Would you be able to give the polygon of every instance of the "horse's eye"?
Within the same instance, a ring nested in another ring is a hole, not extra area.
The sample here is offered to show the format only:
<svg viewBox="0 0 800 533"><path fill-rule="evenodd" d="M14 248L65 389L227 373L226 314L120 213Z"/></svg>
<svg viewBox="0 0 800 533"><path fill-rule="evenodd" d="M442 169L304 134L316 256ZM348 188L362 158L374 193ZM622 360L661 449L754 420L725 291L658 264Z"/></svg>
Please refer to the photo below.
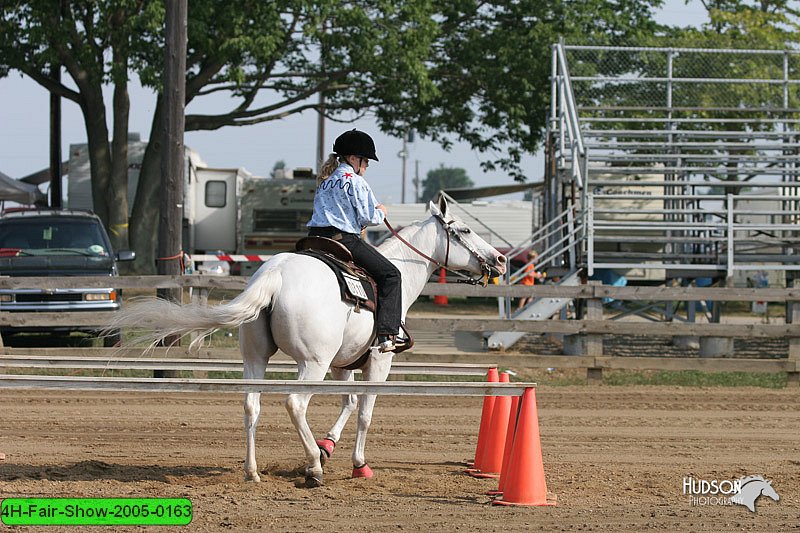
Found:
<svg viewBox="0 0 800 533"><path fill-rule="evenodd" d="M459 230L460 233L465 234L470 234L471 232L472 231L468 228L463 228Z"/></svg>

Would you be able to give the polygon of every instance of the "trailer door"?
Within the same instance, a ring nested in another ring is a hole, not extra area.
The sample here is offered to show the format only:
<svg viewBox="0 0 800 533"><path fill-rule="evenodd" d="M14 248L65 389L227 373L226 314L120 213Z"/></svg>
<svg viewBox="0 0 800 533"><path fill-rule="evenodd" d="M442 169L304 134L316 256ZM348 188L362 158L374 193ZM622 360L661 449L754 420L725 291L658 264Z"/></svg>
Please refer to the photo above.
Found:
<svg viewBox="0 0 800 533"><path fill-rule="evenodd" d="M194 227L195 242L194 246L195 250L208 251L220 250L230 252L235 251L236 243L236 201L237 171L226 169L207 169L197 168L196 173L197 179Z"/></svg>

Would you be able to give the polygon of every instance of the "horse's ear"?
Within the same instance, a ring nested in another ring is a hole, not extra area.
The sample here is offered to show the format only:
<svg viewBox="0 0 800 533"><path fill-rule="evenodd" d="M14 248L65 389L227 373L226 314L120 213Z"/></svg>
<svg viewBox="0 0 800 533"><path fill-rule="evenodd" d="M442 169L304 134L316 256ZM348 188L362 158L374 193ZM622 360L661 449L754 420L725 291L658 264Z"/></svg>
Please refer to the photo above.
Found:
<svg viewBox="0 0 800 533"><path fill-rule="evenodd" d="M448 213L448 205L446 200L444 194L440 194L439 196L438 203L442 218L446 217Z"/></svg>
<svg viewBox="0 0 800 533"><path fill-rule="evenodd" d="M432 216L442 216L442 214L439 208L433 201L429 202L429 210Z"/></svg>

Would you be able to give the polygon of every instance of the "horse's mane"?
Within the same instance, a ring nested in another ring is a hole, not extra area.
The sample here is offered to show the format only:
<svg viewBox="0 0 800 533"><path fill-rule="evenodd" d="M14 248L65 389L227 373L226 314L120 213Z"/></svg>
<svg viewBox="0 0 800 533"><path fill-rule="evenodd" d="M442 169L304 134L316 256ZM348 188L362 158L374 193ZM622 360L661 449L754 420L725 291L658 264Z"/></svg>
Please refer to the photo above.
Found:
<svg viewBox="0 0 800 533"><path fill-rule="evenodd" d="M385 241L378 246L378 248L382 254L388 257L402 256L407 254L407 252L411 250L394 235L390 235ZM426 220L417 220L399 230L397 233L407 240L411 239L422 227Z"/></svg>

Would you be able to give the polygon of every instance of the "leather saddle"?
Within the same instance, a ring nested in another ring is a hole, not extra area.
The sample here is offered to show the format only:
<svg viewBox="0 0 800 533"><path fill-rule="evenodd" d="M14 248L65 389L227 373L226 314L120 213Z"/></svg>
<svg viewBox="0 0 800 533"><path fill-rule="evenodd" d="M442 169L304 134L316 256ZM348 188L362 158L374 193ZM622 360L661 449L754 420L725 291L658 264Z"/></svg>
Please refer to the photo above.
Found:
<svg viewBox="0 0 800 533"><path fill-rule="evenodd" d="M347 248L335 240L318 236L308 236L298 240L295 246L295 253L311 256L325 263L334 273L338 281L342 300L353 304L357 313L363 309L375 313L378 304L377 297L377 285L373 278L362 268L355 264L351 253ZM399 344L394 353L399 353L413 347L414 339L402 323L401 327L407 338L406 342ZM366 360L369 350L355 363L344 368L352 369L360 368ZM377 331L373 330L373 342Z"/></svg>
<svg viewBox="0 0 800 533"><path fill-rule="evenodd" d="M356 265L350 252L346 247L334 240L317 236L310 236L299 239L295 246L296 252L303 255L308 255L318 259L330 267L336 276L343 301L352 303L355 307L355 312L361 312L362 308L375 313L377 304L377 285L373 278L364 270Z"/></svg>

